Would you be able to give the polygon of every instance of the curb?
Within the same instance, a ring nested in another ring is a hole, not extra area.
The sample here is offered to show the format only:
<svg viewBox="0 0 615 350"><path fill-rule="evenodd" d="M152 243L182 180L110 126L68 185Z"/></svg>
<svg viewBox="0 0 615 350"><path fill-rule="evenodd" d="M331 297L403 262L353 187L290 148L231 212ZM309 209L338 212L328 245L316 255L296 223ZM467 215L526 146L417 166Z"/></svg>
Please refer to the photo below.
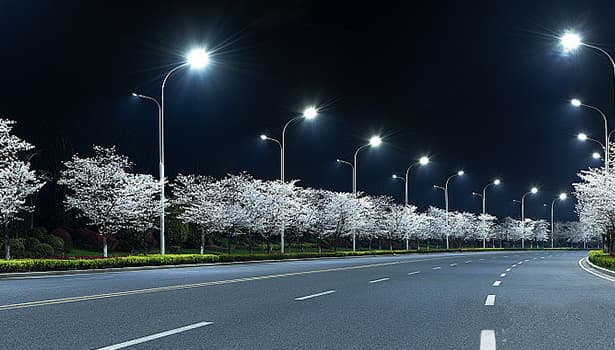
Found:
<svg viewBox="0 0 615 350"><path fill-rule="evenodd" d="M581 268L585 271L597 277L611 281L615 283L615 271L609 270L596 265L589 261L588 257L583 257L585 258L580 259L578 263Z"/></svg>

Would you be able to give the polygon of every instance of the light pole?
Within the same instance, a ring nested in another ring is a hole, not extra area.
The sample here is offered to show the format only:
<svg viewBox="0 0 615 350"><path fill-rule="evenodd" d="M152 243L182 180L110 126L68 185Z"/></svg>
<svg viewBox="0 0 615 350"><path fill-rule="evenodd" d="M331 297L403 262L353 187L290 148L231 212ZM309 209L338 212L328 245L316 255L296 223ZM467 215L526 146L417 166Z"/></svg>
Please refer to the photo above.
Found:
<svg viewBox="0 0 615 350"><path fill-rule="evenodd" d="M428 164L430 160L428 156L423 156L417 161L413 163L408 166L405 172L405 177L403 178L394 176L393 178L397 178L403 180L404 180L404 204L407 206L409 203L409 174L411 169L416 166L423 166Z"/></svg>
<svg viewBox="0 0 615 350"><path fill-rule="evenodd" d="M395 174L393 174L392 177L392 179L399 180L403 182L404 183L404 187L407 187L405 186L406 184L406 179L403 177L399 176ZM404 202L405 204L406 206L407 204L407 197L406 197Z"/></svg>
<svg viewBox="0 0 615 350"><path fill-rule="evenodd" d="M609 169L609 137L608 120L605 114L598 108L594 106L585 104L580 101L580 100L575 98L570 101L571 104L576 107L585 107L593 110L599 113L603 119L604 125L604 144L600 144L603 146L605 154L605 169ZM580 138L585 134L579 134L579 140L585 141ZM586 140L588 138L585 136Z"/></svg>
<svg viewBox="0 0 615 350"><path fill-rule="evenodd" d="M559 200L561 201L566 200L568 194L564 193L560 193L558 197L554 199L551 203L551 248L554 248L554 206L556 201Z"/></svg>
<svg viewBox="0 0 615 350"><path fill-rule="evenodd" d="M487 184L483 187L482 194L474 192L472 194L476 196L481 197L482 201L482 214L485 215L486 213L486 191L488 187L493 186L497 186L501 184L501 180L500 179L496 179L491 182ZM484 238L483 241L483 248L486 248L486 238Z"/></svg>
<svg viewBox="0 0 615 350"><path fill-rule="evenodd" d="M361 146L357 148L354 154L352 167L353 173L353 194L356 199L357 197L357 158L360 151L365 148L370 147L377 147L381 145L382 141L381 136L372 136L367 144ZM352 238L353 252L356 251L356 233L353 229Z"/></svg>
<svg viewBox="0 0 615 350"><path fill-rule="evenodd" d="M448 215L449 209L449 205L448 186L451 179L458 176L463 176L465 171L461 170L456 173L448 177L445 183L445 187L434 185L434 188L441 189L444 191L445 197L445 202L446 224L446 248L448 251L449 247L449 213Z"/></svg>
<svg viewBox="0 0 615 350"><path fill-rule="evenodd" d="M260 138L265 141L269 141L278 143L280 150L280 178L281 182L285 182L285 136L287 128L292 124L297 121L301 119L311 120L317 117L318 113L317 107L310 106L305 109L301 115L295 117L290 119L284 126L282 130L282 141L269 137L263 133ZM283 224L280 230L280 245L281 243L280 252L283 254L285 250L284 243L284 238L285 228Z"/></svg>
<svg viewBox="0 0 615 350"><path fill-rule="evenodd" d="M537 187L533 187L521 197L521 223L523 226L524 229L525 223L524 207L525 201L525 197L529 194L535 194L538 192L538 188ZM522 250L524 247L524 239L523 235L521 239L522 245Z"/></svg>
<svg viewBox="0 0 615 350"><path fill-rule="evenodd" d="M336 161L337 163L342 164L349 166L352 170L352 176L353 190L354 188L354 166L353 164L349 162L338 158Z"/></svg>
<svg viewBox="0 0 615 350"><path fill-rule="evenodd" d="M165 76L162 82L161 91L161 99L159 103L155 98L141 94L131 93L135 97L152 101L157 105L158 109L159 137L159 171L160 193L160 254L165 256L165 192L164 139L164 115L165 111L164 106L164 95L166 83L169 77L175 72L190 65L194 69L201 69L207 66L210 61L208 53L203 49L193 49L186 57L186 61L170 70Z"/></svg>
<svg viewBox="0 0 615 350"><path fill-rule="evenodd" d="M567 31L559 38L562 46L566 52L574 52L578 47L583 46L595 50L599 52L607 57L611 65L613 71L614 81L615 83L615 61L607 51L597 46L593 45L583 42L579 34L575 33L571 31ZM615 105L615 98L613 101ZM609 160L605 157L607 161Z"/></svg>

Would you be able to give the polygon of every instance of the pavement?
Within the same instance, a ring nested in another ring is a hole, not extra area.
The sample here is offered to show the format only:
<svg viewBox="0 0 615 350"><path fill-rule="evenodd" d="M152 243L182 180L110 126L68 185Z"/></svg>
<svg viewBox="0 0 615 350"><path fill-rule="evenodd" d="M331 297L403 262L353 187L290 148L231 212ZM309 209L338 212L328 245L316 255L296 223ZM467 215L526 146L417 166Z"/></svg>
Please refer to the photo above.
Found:
<svg viewBox="0 0 615 350"><path fill-rule="evenodd" d="M513 251L507 252L455 253L271 262L265 263L114 272L8 278L0 280L0 320L3 330L0 340L0 349L367 349L614 349L615 335L610 329L611 313L615 308L615 282L600 278L583 270L578 262L588 253L581 251Z"/></svg>

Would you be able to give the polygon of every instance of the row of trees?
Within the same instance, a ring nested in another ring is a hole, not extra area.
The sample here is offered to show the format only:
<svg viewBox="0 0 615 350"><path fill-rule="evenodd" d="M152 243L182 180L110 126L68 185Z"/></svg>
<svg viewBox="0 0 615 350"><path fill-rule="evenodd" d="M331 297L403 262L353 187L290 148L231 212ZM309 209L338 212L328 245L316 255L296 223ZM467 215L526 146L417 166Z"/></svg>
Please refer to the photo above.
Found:
<svg viewBox="0 0 615 350"><path fill-rule="evenodd" d="M573 185L575 189L575 195L577 199L577 211L580 221L584 225L589 235L597 235L602 237L603 249L611 255L615 255L615 172L614 165L612 160L607 160L608 167L595 168L581 171L578 175L582 181ZM611 144L611 149L613 149L613 144Z"/></svg>
<svg viewBox="0 0 615 350"><path fill-rule="evenodd" d="M132 172L133 165L126 156L118 154L114 147L109 148L93 146L94 155L90 157L75 155L66 162L57 182L66 188L65 207L97 229L102 238L104 256L108 256L107 239L121 231L142 235L140 241L157 229L157 218L162 205L175 207L173 212L179 219L197 229L201 238L201 254L205 248L206 235L225 235L229 252L232 240L239 236L247 237L251 251L256 239L266 241L268 248L275 237L284 229L288 244L295 242L316 241L319 251L323 240L335 243L355 238L370 248L376 240L380 248L383 241L388 241L388 248L393 250L394 242L400 242L407 250L412 243L419 250L421 241L428 245L449 238L459 247L466 245L501 245L505 242L529 241L531 246L536 246L549 238L548 225L544 220L527 220L523 223L509 217L499 221L492 215L477 215L465 212L449 212L433 207L422 213L418 212L416 207L396 204L391 197L360 194L356 197L352 194L297 186L297 182L268 181L256 179L247 174L229 175L221 179L198 175L178 175L171 185L173 196L164 204L159 201L159 182L150 175ZM45 184L41 176L31 169L29 161L21 159L24 152L32 150L33 146L12 134L13 121L0 119L0 219L5 226L19 218L18 213L34 210L27 200ZM573 232L582 232L576 227L568 233L570 241L587 242L592 234L581 237ZM9 231L5 229L5 258L10 259ZM588 181L601 174L589 171L585 175ZM588 201L582 201L584 210L589 210ZM582 231L597 232L592 225L592 229ZM561 226L562 233L568 228Z"/></svg>

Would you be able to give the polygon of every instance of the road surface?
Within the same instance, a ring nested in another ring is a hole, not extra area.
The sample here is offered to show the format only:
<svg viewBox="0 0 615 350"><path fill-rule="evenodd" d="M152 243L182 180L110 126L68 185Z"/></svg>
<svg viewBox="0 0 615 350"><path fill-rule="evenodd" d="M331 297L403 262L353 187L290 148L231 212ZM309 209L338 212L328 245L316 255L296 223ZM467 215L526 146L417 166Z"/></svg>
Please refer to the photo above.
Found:
<svg viewBox="0 0 615 350"><path fill-rule="evenodd" d="M615 333L608 329L615 305L615 283L598 278L580 269L577 263L587 252L537 251L414 255L274 262L215 266L7 279L0 280L0 321L3 331L0 337L0 349L395 349L605 349L615 349Z"/></svg>

